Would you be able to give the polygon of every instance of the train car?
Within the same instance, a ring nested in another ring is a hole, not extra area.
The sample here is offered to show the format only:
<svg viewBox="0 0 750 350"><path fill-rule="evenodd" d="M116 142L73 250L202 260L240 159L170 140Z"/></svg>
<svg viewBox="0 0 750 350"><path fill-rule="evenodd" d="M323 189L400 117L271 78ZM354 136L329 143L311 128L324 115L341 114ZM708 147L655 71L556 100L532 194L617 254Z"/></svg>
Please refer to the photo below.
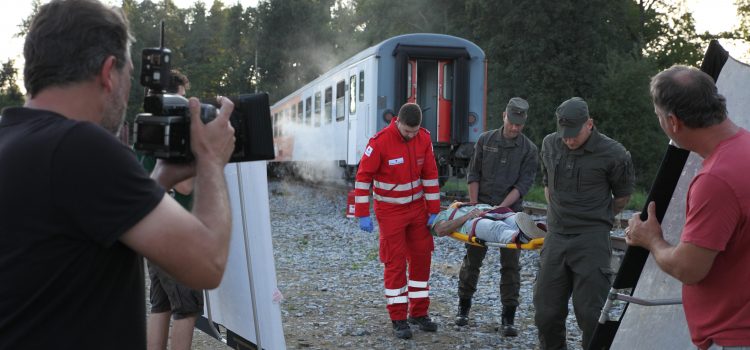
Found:
<svg viewBox="0 0 750 350"><path fill-rule="evenodd" d="M271 108L277 164L303 164L305 168L338 167L345 178L352 179L369 138L388 125L403 103L416 102L424 109L422 126L430 131L442 182L452 175L461 176L473 152L473 145L486 126L486 88L487 64L483 50L468 40L452 36L439 34L408 34L391 38L360 52L296 91L275 103Z"/></svg>

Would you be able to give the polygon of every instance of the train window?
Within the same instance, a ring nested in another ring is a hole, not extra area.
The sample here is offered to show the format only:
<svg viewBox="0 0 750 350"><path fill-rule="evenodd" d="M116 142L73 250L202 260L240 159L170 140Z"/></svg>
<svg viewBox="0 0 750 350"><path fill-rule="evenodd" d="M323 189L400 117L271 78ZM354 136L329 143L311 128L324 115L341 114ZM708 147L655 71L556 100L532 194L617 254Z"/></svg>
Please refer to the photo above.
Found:
<svg viewBox="0 0 750 350"><path fill-rule="evenodd" d="M278 118L278 113L274 113L273 118L272 124L273 126L273 136L276 137L278 136L278 124L277 126Z"/></svg>
<svg viewBox="0 0 750 350"><path fill-rule="evenodd" d="M314 96L314 113L313 118L314 122L314 126L318 127L320 126L321 110L321 92L316 92Z"/></svg>
<svg viewBox="0 0 750 350"><path fill-rule="evenodd" d="M332 87L328 87L325 91L324 100L324 112L325 124L330 124L332 121L333 115L332 117L333 112L332 107Z"/></svg>
<svg viewBox="0 0 750 350"><path fill-rule="evenodd" d="M445 64L443 67L443 88L442 95L445 100L452 100L453 86L453 64Z"/></svg>
<svg viewBox="0 0 750 350"><path fill-rule="evenodd" d="M350 102L349 109L350 115L352 115L356 113L357 98L356 97L356 82L357 76L353 74L350 78Z"/></svg>
<svg viewBox="0 0 750 350"><path fill-rule="evenodd" d="M411 98L412 96L412 65L408 63L407 68L407 84L406 88L407 92L407 99Z"/></svg>
<svg viewBox="0 0 750 350"><path fill-rule="evenodd" d="M305 122L305 124L310 125L311 125L311 123L312 117L311 119L312 111L312 98L310 97L309 96L306 100Z"/></svg>
<svg viewBox="0 0 750 350"><path fill-rule="evenodd" d="M365 88L364 81L365 83L365 75L364 71L360 71L359 78L359 102L364 102Z"/></svg>
<svg viewBox="0 0 750 350"><path fill-rule="evenodd" d="M344 105L345 101L345 80L342 80L337 83L336 88L336 121L341 121L345 119L345 109Z"/></svg>
<svg viewBox="0 0 750 350"><path fill-rule="evenodd" d="M297 112L295 121L298 123L302 123L303 117L303 103L301 100L297 105Z"/></svg>
<svg viewBox="0 0 750 350"><path fill-rule="evenodd" d="M280 125L280 131L279 129L280 136L286 135L286 128L289 122L290 122L293 115L293 108L296 106L292 106L285 110L285 112L284 117L281 124Z"/></svg>

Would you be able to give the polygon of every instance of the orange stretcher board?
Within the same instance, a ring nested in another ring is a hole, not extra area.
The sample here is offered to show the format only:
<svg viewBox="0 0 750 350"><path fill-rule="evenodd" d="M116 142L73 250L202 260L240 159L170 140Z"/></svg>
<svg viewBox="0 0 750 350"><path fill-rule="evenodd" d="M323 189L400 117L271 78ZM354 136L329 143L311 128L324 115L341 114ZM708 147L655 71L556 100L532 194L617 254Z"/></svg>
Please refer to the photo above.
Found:
<svg viewBox="0 0 750 350"><path fill-rule="evenodd" d="M538 238L534 239L529 242L524 244L506 243L488 242L483 240L476 237L469 239L468 235L463 233L457 232L453 232L448 236L459 241L470 244L475 246L484 247L496 247L514 249L532 250L539 249L543 246L544 238Z"/></svg>

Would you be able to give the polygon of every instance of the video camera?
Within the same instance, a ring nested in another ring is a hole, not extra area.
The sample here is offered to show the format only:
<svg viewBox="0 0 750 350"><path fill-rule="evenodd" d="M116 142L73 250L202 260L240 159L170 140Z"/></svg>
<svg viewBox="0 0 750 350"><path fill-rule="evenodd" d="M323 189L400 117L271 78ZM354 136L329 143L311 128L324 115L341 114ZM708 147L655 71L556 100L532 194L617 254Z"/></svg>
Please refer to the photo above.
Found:
<svg viewBox="0 0 750 350"><path fill-rule="evenodd" d="M161 34L161 46L157 48L147 48L142 51L140 82L147 90L144 99L144 112L137 115L134 122L134 148L144 154L176 162L186 162L194 159L190 144L190 114L187 98L176 94L166 93L171 77L171 51L164 47L164 25L162 21ZM229 162L238 162L273 159L275 156L268 94L264 93L244 94L230 98L234 104L234 109L229 119L235 131L235 147ZM207 124L216 117L217 108L210 104L201 104L201 120Z"/></svg>

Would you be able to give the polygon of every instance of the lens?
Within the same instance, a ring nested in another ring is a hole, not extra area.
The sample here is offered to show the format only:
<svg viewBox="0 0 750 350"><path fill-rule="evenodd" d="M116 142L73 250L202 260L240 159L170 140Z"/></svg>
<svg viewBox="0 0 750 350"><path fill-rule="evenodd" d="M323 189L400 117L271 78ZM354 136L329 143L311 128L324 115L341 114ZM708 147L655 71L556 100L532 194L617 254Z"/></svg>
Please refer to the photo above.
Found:
<svg viewBox="0 0 750 350"><path fill-rule="evenodd" d="M205 124L211 121L216 118L217 112L217 108L214 106L210 104L202 103L201 106L201 119L203 122Z"/></svg>

